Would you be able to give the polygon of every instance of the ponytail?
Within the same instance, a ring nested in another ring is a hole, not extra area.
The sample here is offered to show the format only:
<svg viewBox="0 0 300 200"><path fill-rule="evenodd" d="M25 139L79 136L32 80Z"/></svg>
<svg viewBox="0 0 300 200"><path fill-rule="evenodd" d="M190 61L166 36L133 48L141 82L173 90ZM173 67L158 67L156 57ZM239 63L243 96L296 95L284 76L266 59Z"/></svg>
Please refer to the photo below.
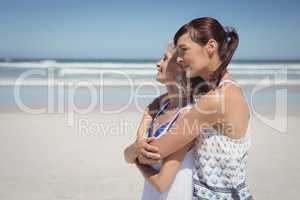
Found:
<svg viewBox="0 0 300 200"><path fill-rule="evenodd" d="M222 63L221 64L218 68L213 74L211 78L211 81L216 84L217 87L221 79L226 72L228 66L239 43L239 38L238 34L234 28L225 28L226 34L223 44L219 49L219 54L221 58Z"/></svg>

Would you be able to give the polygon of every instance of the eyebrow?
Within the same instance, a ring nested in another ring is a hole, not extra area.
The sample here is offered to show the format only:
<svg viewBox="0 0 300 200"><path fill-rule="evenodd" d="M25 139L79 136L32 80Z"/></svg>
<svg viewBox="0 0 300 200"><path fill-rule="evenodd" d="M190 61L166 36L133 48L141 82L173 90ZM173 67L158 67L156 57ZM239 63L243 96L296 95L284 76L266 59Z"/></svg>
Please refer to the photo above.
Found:
<svg viewBox="0 0 300 200"><path fill-rule="evenodd" d="M177 47L178 48L188 47L187 46L186 44L182 44Z"/></svg>

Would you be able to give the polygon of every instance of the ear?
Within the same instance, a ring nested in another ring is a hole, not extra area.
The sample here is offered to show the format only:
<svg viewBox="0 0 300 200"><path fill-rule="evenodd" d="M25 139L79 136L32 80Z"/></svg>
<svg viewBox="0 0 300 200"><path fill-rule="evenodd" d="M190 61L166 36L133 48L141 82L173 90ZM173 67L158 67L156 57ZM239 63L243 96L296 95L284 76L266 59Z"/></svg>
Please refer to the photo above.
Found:
<svg viewBox="0 0 300 200"><path fill-rule="evenodd" d="M209 56L211 57L214 53L215 52L216 52L218 45L217 41L213 39L209 39L206 45L206 49Z"/></svg>

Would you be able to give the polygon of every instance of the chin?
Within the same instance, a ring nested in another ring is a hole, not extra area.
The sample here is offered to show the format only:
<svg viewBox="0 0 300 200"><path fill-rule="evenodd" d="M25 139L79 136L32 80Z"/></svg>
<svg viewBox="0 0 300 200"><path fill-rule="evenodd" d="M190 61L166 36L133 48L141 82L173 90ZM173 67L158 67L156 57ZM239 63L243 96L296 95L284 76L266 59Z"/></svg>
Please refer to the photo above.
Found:
<svg viewBox="0 0 300 200"><path fill-rule="evenodd" d="M190 78L195 77L195 74L189 69L188 69L184 72L186 72L186 77Z"/></svg>
<svg viewBox="0 0 300 200"><path fill-rule="evenodd" d="M160 82L161 84L163 81L160 77L156 77L156 81Z"/></svg>
<svg viewBox="0 0 300 200"><path fill-rule="evenodd" d="M191 72L189 76L190 78L194 78L199 76L199 75Z"/></svg>

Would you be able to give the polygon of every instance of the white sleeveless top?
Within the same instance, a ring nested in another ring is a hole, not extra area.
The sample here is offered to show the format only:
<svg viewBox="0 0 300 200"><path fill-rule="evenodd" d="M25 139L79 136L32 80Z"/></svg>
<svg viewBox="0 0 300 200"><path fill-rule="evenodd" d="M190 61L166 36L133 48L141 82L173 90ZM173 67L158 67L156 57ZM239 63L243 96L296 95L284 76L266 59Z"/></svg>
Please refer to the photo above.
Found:
<svg viewBox="0 0 300 200"><path fill-rule="evenodd" d="M248 153L247 153L251 143L248 129L245 136L240 139L233 139L218 132L212 127L204 130L196 139L196 143L194 147L194 158L193 181L194 188L193 195L193 199L218 200L250 200L252 197L246 184L246 169ZM222 80L219 85L226 83L230 83L239 87L236 83L230 80Z"/></svg>
<svg viewBox="0 0 300 200"><path fill-rule="evenodd" d="M145 180L144 185L143 193L142 196L142 200L191 200L193 195L193 183L192 179L193 173L193 165L194 167L193 160L193 148L187 152L183 161L182 162L180 167L170 187L166 192L161 193L156 190L147 180ZM189 105L185 107L176 112L172 119L171 119L166 127L162 132L157 138L161 137L162 135L166 133L168 129L176 120L180 112L185 109L190 109L192 105ZM154 168L159 171L160 169L160 165L153 165Z"/></svg>

